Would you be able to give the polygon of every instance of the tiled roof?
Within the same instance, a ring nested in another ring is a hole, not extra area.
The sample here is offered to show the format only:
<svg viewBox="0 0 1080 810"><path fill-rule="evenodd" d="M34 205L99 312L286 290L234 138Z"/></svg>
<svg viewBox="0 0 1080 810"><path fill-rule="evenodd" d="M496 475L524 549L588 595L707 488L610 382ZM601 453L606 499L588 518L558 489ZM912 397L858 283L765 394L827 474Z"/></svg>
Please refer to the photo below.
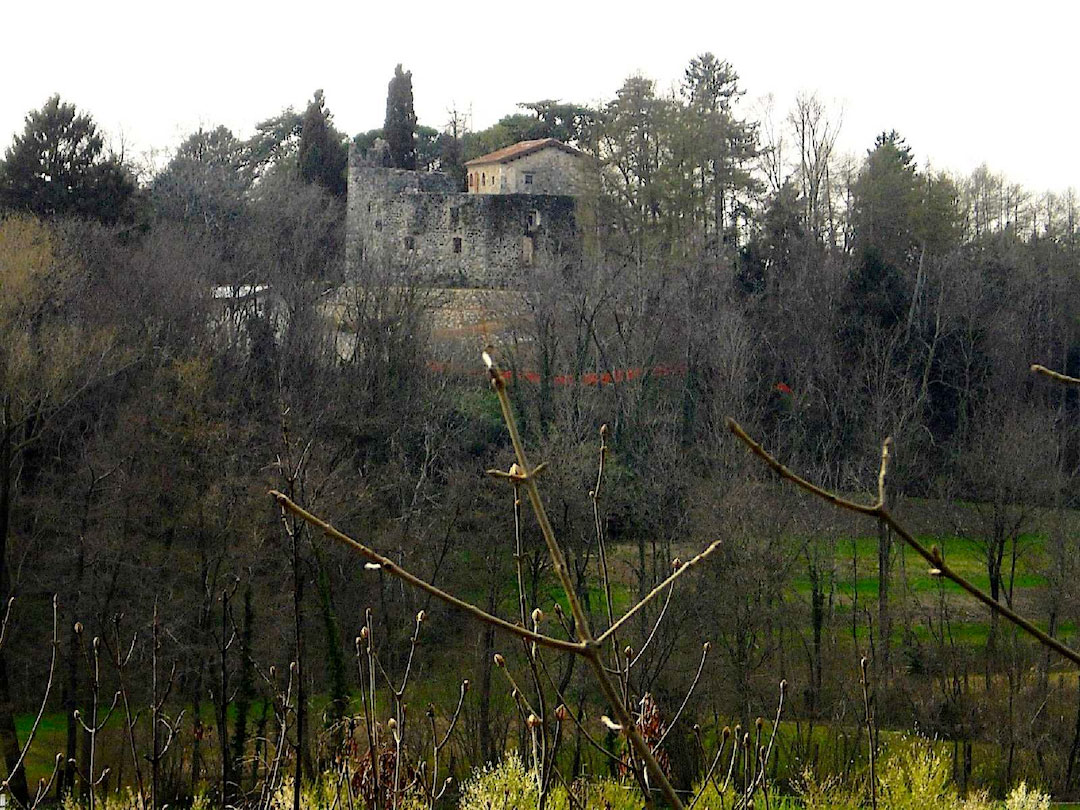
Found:
<svg viewBox="0 0 1080 810"><path fill-rule="evenodd" d="M487 154L466 162L466 166L495 163L504 163L548 147L553 147L572 154L581 154L578 150L553 138L522 141Z"/></svg>

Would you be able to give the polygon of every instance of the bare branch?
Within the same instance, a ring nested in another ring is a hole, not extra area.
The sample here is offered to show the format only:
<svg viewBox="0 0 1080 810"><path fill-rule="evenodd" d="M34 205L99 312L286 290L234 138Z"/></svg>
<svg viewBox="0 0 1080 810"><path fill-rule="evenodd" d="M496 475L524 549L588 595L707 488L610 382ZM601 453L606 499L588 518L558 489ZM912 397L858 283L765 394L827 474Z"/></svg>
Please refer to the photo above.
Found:
<svg viewBox="0 0 1080 810"><path fill-rule="evenodd" d="M675 726L694 692L700 680L704 665L712 645L708 642L704 642L702 652L698 668L684 699L659 740L652 748L653 752L658 751Z"/></svg>
<svg viewBox="0 0 1080 810"><path fill-rule="evenodd" d="M1030 370L1034 373L1041 374L1059 382L1070 385L1080 385L1080 378L1073 377L1050 369L1040 364L1032 364Z"/></svg>
<svg viewBox="0 0 1080 810"><path fill-rule="evenodd" d="M52 649L47 680L43 697L37 714L29 732L25 743L15 764L8 769L9 774L17 774L22 766L43 718L53 682L56 664L57 652L59 646L58 629L58 598L55 594L52 601L53 607L53 618ZM0 786L0 789L7 790L8 783L6 779ZM7 604L10 610L11 601Z"/></svg>
<svg viewBox="0 0 1080 810"><path fill-rule="evenodd" d="M15 599L14 595L9 598L5 607L3 619L0 623L0 649L2 649L7 636L7 632L12 609Z"/></svg>
<svg viewBox="0 0 1080 810"><path fill-rule="evenodd" d="M597 639L597 643L602 643L613 634L650 602L660 595L680 577L689 570L703 562L717 550L722 545L722 541L716 540L696 556L682 565L673 573L659 584L648 594L617 621Z"/></svg>
<svg viewBox="0 0 1080 810"><path fill-rule="evenodd" d="M640 649L635 654L633 658L627 666L628 671L634 668L654 639L670 605L674 589L673 585L669 590L663 606L648 636Z"/></svg>
<svg viewBox="0 0 1080 810"><path fill-rule="evenodd" d="M330 537L352 548L374 564L379 566L389 574L482 621L520 638L563 651L580 653L583 649L582 644L546 636L508 622L454 596L419 578L373 550L341 532L331 525L302 508L281 492L272 489L269 494L275 499L281 508L301 518Z"/></svg>
<svg viewBox="0 0 1080 810"><path fill-rule="evenodd" d="M715 785L713 779L713 775L726 747L726 745L729 735L729 730L725 727L720 746L702 782L702 786L694 797L686 810L692 810L698 803L704 795L710 783L713 783L721 797L724 790ZM728 779L730 779L731 769L729 766ZM725 780L724 789L726 789L727 783ZM733 749L737 751L737 745Z"/></svg>
<svg viewBox="0 0 1080 810"><path fill-rule="evenodd" d="M892 529L910 547L931 565L930 574L948 579L979 601L1023 630L1042 644L1074 663L1080 666L1080 654L1043 631L1007 606L997 601L955 572L945 563L940 551L936 546L929 550L895 519L883 503L864 505L842 498L810 482L794 473L774 458L756 442L732 419L728 418L727 423L730 430L747 445L749 449L782 477L811 493L841 508L880 519ZM882 474L883 479L888 443L883 453Z"/></svg>
<svg viewBox="0 0 1080 810"><path fill-rule="evenodd" d="M726 421L729 430L748 446L748 448L779 475L807 491L839 507L862 514L878 516L880 504L864 505L842 498L810 482L794 473L768 453L763 447L751 438L735 420L729 417Z"/></svg>

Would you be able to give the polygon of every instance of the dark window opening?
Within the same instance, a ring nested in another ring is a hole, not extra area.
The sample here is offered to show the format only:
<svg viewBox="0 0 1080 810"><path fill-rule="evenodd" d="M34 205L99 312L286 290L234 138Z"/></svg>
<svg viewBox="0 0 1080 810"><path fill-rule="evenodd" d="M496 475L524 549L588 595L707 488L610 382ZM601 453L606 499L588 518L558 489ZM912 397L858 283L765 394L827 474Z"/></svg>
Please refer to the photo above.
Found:
<svg viewBox="0 0 1080 810"><path fill-rule="evenodd" d="M415 238L412 236L406 236L404 240L404 245L407 250L413 250L415 247Z"/></svg>
<svg viewBox="0 0 1080 810"><path fill-rule="evenodd" d="M462 237L453 237L453 252L456 254L460 254L462 251Z"/></svg>
<svg viewBox="0 0 1080 810"><path fill-rule="evenodd" d="M534 175L531 173L524 173L524 182L527 186L533 184Z"/></svg>
<svg viewBox="0 0 1080 810"><path fill-rule="evenodd" d="M460 208L451 208L450 214L451 222L451 227L455 228L459 226L460 222Z"/></svg>
<svg viewBox="0 0 1080 810"><path fill-rule="evenodd" d="M486 173L482 173L481 176L481 186L486 186Z"/></svg>

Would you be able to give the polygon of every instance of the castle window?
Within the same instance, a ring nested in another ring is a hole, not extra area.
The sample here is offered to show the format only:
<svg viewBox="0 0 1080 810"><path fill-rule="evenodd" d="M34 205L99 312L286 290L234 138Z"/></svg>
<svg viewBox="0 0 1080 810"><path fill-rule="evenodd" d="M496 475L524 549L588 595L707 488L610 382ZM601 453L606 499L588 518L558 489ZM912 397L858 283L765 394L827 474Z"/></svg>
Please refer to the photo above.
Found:
<svg viewBox="0 0 1080 810"><path fill-rule="evenodd" d="M404 243L405 249L410 251L415 249L415 238L412 236L406 236L404 239Z"/></svg>
<svg viewBox="0 0 1080 810"><path fill-rule="evenodd" d="M455 228L459 227L460 223L460 209L456 207L451 208L450 215L451 227Z"/></svg>
<svg viewBox="0 0 1080 810"><path fill-rule="evenodd" d="M534 177L534 173L524 173L524 184L529 185L533 184Z"/></svg>
<svg viewBox="0 0 1080 810"><path fill-rule="evenodd" d="M453 252L456 254L460 254L462 251L462 237L453 237Z"/></svg>
<svg viewBox="0 0 1080 810"><path fill-rule="evenodd" d="M533 210L528 213L527 218L527 229L531 231L539 227L541 218L539 210Z"/></svg>
<svg viewBox="0 0 1080 810"><path fill-rule="evenodd" d="M482 173L481 176L481 186L486 186L486 173Z"/></svg>

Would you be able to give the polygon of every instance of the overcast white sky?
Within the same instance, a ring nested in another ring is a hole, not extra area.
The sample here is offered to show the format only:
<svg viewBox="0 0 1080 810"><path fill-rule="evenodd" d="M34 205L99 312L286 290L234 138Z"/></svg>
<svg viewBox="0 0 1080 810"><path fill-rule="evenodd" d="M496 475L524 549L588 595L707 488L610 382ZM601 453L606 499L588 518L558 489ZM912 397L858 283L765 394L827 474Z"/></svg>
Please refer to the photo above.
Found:
<svg viewBox="0 0 1080 810"><path fill-rule="evenodd" d="M300 108L322 87L339 128L351 134L382 125L387 84L397 61L413 72L416 110L421 123L441 128L451 106L471 112L473 128L485 128L523 101L551 98L588 103L609 100L626 77L639 71L669 89L692 57L707 50L735 65L747 94L740 106L751 114L759 97L771 92L782 115L798 91L814 91L844 110L841 146L862 156L880 130L895 128L906 137L921 165L965 173L983 162L1033 191L1080 188L1077 51L1080 44L1080 4L1074 0L1033 0L1006 4L997 0L919 0L887 5L876 0L774 0L767 2L664 0L653 2L384 2L185 0L55 0L47 5L3 0L0 17L5 33L0 59L0 143L5 149L29 112L55 92L90 113L116 144L122 135L129 154L169 150L196 127L223 124L246 137L257 122L290 105Z"/></svg>

